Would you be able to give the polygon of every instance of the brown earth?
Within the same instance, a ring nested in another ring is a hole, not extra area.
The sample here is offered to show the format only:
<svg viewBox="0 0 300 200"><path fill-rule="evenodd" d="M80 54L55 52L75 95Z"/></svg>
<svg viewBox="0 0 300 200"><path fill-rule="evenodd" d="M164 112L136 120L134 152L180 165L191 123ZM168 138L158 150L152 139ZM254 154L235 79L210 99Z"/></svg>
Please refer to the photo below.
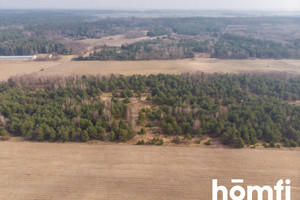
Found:
<svg viewBox="0 0 300 200"><path fill-rule="evenodd" d="M141 146L129 145L101 145L77 143L53 143L11 142L1 142L0 160L0 200L36 200L83 199L87 200L98 199L135 199L139 200L143 199L196 200L206 200L211 199L211 185L212 179L219 179L219 184L226 185L229 189L233 186L229 181L234 178L241 178L245 180L244 188L248 185L275 185L279 179L291 179L292 200L297 200L300 195L300 172L299 168L300 150L232 149L221 149L190 147Z"/></svg>
<svg viewBox="0 0 300 200"><path fill-rule="evenodd" d="M190 72L198 72L196 71L211 73L232 73L255 72L279 72L296 74L300 74L300 60L262 60L258 59L254 60L224 60L205 58L201 58L177 60L162 60L140 61L69 61L73 56L67 56L58 61L51 61L45 62L9 60L11 61L4 60L0 61L0 80L5 80L14 75L18 75L34 73L37 75L63 75L68 76L68 75L99 74L107 75L112 73L117 74L132 75L130 74L151 74L165 73L176 74Z"/></svg>

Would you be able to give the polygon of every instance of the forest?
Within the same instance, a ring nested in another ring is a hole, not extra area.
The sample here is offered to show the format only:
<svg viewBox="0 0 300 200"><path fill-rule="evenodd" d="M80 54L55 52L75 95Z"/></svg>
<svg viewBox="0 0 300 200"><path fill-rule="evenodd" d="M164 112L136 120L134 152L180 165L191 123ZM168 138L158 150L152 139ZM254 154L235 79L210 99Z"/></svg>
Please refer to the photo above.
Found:
<svg viewBox="0 0 300 200"><path fill-rule="evenodd" d="M37 11L0 10L0 55L19 55L55 52L59 54L79 54L77 60L136 60L159 59L173 59L190 58L199 53L208 53L211 57L225 59L270 58L279 59L283 58L294 59L299 59L300 55L299 46L300 35L298 33L300 22L299 17L294 16L282 17L268 16L254 17L248 16L240 17L236 16L226 17L219 16L215 17L206 16L181 17L155 16L161 12L124 11L120 13L111 10L87 11L55 11L51 10L45 11ZM126 45L122 47L102 47L86 57L81 57L80 53L74 52L72 48L76 41L83 41L87 39L97 39L122 34L133 39L137 35L149 36L151 39L133 44ZM158 36L162 40L154 41ZM144 52L144 47L148 52Z"/></svg>
<svg viewBox="0 0 300 200"><path fill-rule="evenodd" d="M32 55L40 53L50 53L55 52L61 54L65 54L72 53L72 50L67 49L63 44L49 40L45 38L39 37L30 37L25 35L22 30L18 29L0 29L0 55L4 56L23 55Z"/></svg>
<svg viewBox="0 0 300 200"><path fill-rule="evenodd" d="M158 37L155 39L138 42L128 45L122 45L122 48L103 46L100 51L96 50L88 56L84 57L80 56L73 60L146 60L155 59L160 60L175 59L194 58L196 53L206 53L210 54L212 58L229 59L269 58L279 59L286 58L291 58L296 59L300 58L300 52L299 41L297 40L292 44L288 45L268 40L264 40L230 34L223 34L216 43L211 45L210 40L201 41L194 39L182 39L178 40L176 39L162 38Z"/></svg>
<svg viewBox="0 0 300 200"><path fill-rule="evenodd" d="M260 142L267 143L271 147L282 145L289 147L300 146L300 107L289 102L300 101L300 78L286 74L243 74L237 75L197 73L193 74L171 75L160 74L147 76L143 75L124 76L120 75L102 76L42 77L38 78L29 75L11 78L6 82L0 84L0 135L22 136L28 140L40 141L61 142L98 140L124 142L130 140L137 134L144 134L147 127L160 127L162 135L183 136L188 139L205 135L212 137L221 138L222 143L233 147L240 148ZM142 93L147 94L147 101L152 104L151 109L140 109L138 119L134 119L129 103L132 97L140 97ZM113 98L106 100L101 97L103 93L111 93ZM161 141L154 139L152 143L162 145ZM136 124L143 128L139 131L135 131ZM140 140L138 144L144 144Z"/></svg>
<svg viewBox="0 0 300 200"><path fill-rule="evenodd" d="M121 48L113 47L108 47L106 46L102 47L100 51L95 51L89 54L89 56L85 57L80 56L74 59L78 61L81 60L151 60L155 59L162 60L174 59L193 58L195 52L203 53L209 51L208 44L210 43L207 41L198 41L190 39L188 40L183 40L178 41L165 38L157 38L152 40L147 40L127 45L122 45Z"/></svg>
<svg viewBox="0 0 300 200"><path fill-rule="evenodd" d="M296 59L300 57L300 50L297 41L295 41L294 45L286 45L276 42L269 40L264 40L256 39L248 37L229 34L224 34L216 43L213 50L212 57L227 59L236 59L259 58L273 58L277 59L286 58L296 58Z"/></svg>

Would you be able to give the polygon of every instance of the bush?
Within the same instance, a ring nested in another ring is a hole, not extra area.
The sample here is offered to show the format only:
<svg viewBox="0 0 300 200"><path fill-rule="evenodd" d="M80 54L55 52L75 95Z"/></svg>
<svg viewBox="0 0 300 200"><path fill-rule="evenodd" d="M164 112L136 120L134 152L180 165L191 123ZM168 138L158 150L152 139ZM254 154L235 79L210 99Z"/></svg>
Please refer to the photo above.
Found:
<svg viewBox="0 0 300 200"><path fill-rule="evenodd" d="M117 98L119 96L116 92L112 92L112 96L115 98Z"/></svg>
<svg viewBox="0 0 300 200"><path fill-rule="evenodd" d="M159 140L159 142L157 144L157 145L162 146L164 143L163 139Z"/></svg>
<svg viewBox="0 0 300 200"><path fill-rule="evenodd" d="M159 142L159 139L158 138L154 138L151 140L151 144L154 145L155 145L158 140Z"/></svg>
<svg viewBox="0 0 300 200"><path fill-rule="evenodd" d="M148 94L146 100L149 101L151 100L151 96L149 95Z"/></svg>
<svg viewBox="0 0 300 200"><path fill-rule="evenodd" d="M123 101L123 103L127 104L130 103L130 100L127 96Z"/></svg>
<svg viewBox="0 0 300 200"><path fill-rule="evenodd" d="M139 145L144 145L145 144L144 140L139 140L139 142L138 140L136 144Z"/></svg>
<svg viewBox="0 0 300 200"><path fill-rule="evenodd" d="M115 141L116 140L116 136L114 131L111 131L110 134L110 141Z"/></svg>
<svg viewBox="0 0 300 200"><path fill-rule="evenodd" d="M86 130L82 132L81 137L81 141L84 142L88 142L90 139L87 131Z"/></svg>
<svg viewBox="0 0 300 200"><path fill-rule="evenodd" d="M155 126L151 123L147 123L146 126L147 127L152 128L150 127L154 127Z"/></svg>
<svg viewBox="0 0 300 200"><path fill-rule="evenodd" d="M190 134L188 132L185 137L187 140L192 140L192 138Z"/></svg>
<svg viewBox="0 0 300 200"><path fill-rule="evenodd" d="M209 140L205 142L205 145L211 145L211 141Z"/></svg>
<svg viewBox="0 0 300 200"><path fill-rule="evenodd" d="M1 125L0 130L0 136L5 136L7 134L7 130L3 127Z"/></svg>
<svg viewBox="0 0 300 200"><path fill-rule="evenodd" d="M264 148L268 148L270 146L268 144L264 143L263 144Z"/></svg>
<svg viewBox="0 0 300 200"><path fill-rule="evenodd" d="M141 134L145 134L146 132L145 128L141 128L141 130L137 133Z"/></svg>
<svg viewBox="0 0 300 200"><path fill-rule="evenodd" d="M181 143L181 140L179 136L177 135L173 140L174 143L179 144Z"/></svg>
<svg viewBox="0 0 300 200"><path fill-rule="evenodd" d="M236 146L236 148L243 148L245 144L243 139L242 138L238 138Z"/></svg>

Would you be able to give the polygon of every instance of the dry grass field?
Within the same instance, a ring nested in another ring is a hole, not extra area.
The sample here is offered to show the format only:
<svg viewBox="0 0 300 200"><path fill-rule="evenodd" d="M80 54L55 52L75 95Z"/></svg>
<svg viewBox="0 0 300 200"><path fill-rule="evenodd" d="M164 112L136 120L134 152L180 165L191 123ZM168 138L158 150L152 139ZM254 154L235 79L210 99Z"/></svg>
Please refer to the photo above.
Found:
<svg viewBox="0 0 300 200"><path fill-rule="evenodd" d="M161 61L163 60L140 61L71 61L72 56L67 56L57 61L40 62L34 61L0 61L0 80L5 80L14 75L21 75L27 73L36 73L36 75L66 75L101 74L106 75L111 73L128 75L135 74L148 74L169 73L174 74L200 71L210 73L231 73L254 72L268 72L272 71L279 72L284 72L296 74L300 74L300 60L262 60L258 59L254 60L223 60L206 58L202 58L178 60L169 60Z"/></svg>
<svg viewBox="0 0 300 200"><path fill-rule="evenodd" d="M191 147L137 146L124 144L116 145L103 145L72 143L63 144L59 143L46 143L12 142L1 142L0 160L0 200L7 200L51 200L69 200L83 199L87 200L98 199L136 199L140 200L144 199L193 200L206 200L211 199L211 181L215 178L219 180L219 184L226 185L229 190L232 186L229 181L233 178L244 178L245 185L275 185L277 180L290 178L292 182L292 200L300 199L300 172L299 168L300 150L230 149L222 149Z"/></svg>

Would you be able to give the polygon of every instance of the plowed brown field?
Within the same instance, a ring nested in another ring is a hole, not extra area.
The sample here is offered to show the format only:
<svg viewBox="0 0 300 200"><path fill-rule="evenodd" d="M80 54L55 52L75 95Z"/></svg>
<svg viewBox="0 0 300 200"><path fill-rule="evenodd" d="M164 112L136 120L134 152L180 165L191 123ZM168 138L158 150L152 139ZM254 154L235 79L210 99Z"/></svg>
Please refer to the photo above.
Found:
<svg viewBox="0 0 300 200"><path fill-rule="evenodd" d="M229 190L233 185L229 184L232 178L244 178L245 185L275 185L277 180L290 178L292 182L292 200L297 200L300 196L300 172L299 168L300 150L239 149L221 149L194 147L136 146L124 144L116 145L106 145L71 143L62 144L58 143L47 143L13 142L0 142L1 149L0 154L0 200L74 200L78 199L85 200L99 199L110 200L120 199L141 200L145 199L154 200L162 199L167 200L207 200L211 199L211 183L213 178L218 179L220 184L227 185Z"/></svg>

